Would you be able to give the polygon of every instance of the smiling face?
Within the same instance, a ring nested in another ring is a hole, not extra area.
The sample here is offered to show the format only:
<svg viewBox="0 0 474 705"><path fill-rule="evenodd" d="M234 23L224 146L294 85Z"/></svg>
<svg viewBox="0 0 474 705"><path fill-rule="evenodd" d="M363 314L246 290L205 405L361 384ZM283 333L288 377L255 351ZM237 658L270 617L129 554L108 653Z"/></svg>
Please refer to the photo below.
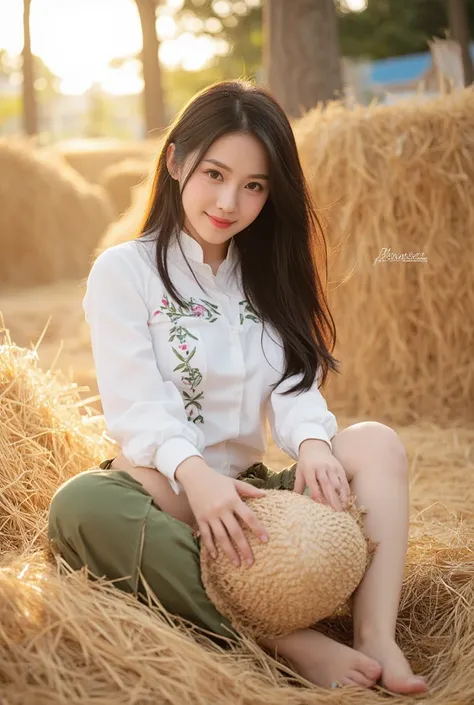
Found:
<svg viewBox="0 0 474 705"><path fill-rule="evenodd" d="M222 248L232 237L246 228L257 218L269 195L268 165L265 150L257 138L247 133L233 133L224 136L215 141L204 155L182 192L182 200L185 217L184 229L200 243L204 248L206 244L212 248ZM172 174L175 169L173 159L173 149L169 151L168 167ZM192 160L192 155L178 176L181 185L186 175L186 168Z"/></svg>

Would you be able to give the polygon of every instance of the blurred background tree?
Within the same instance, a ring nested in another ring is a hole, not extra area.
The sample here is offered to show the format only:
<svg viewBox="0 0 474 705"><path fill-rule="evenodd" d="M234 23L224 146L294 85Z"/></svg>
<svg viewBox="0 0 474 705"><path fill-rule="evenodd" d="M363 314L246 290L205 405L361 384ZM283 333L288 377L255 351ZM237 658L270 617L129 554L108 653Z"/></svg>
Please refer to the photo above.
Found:
<svg viewBox="0 0 474 705"><path fill-rule="evenodd" d="M35 92L35 83L34 60L31 48L30 21L31 7L31 0L23 0L23 33L24 43L22 53L22 57L23 61L22 65L23 79L22 83L23 103L23 117L25 134L32 137L38 133L38 115Z"/></svg>
<svg viewBox="0 0 474 705"><path fill-rule="evenodd" d="M144 85L143 95L145 128L146 137L156 138L156 131L164 128L166 124L161 68L158 55L159 49L159 42L156 29L157 11L160 0L135 0L139 14L143 38L143 46L141 54L142 70Z"/></svg>
<svg viewBox="0 0 474 705"><path fill-rule="evenodd" d="M139 56L118 57L110 63L116 67L140 58L144 83L143 98L144 134L154 137L196 91L215 81L243 76L267 81L290 115L295 116L320 101L325 101L341 92L340 55L350 58L372 60L428 50L427 43L430 38L451 36L461 43L466 81L472 82L473 71L467 43L474 30L474 0L368 0L365 11L354 11L350 0L182 0L129 0L138 10L144 44ZM23 0L23 47L21 58L23 119L25 132L30 135L38 133L44 108L59 93L56 79L40 59L32 55L30 35L30 17L32 0ZM166 66L159 61L160 41L156 21L171 13L176 29L176 37L187 37L213 45L209 61L197 70L191 70L186 66ZM9 95L1 100L0 125L18 110L18 99ZM18 73L18 67L11 65L11 58L0 52L0 71ZM91 115L97 109L91 104Z"/></svg>
<svg viewBox="0 0 474 705"><path fill-rule="evenodd" d="M339 39L336 11L334 0L294 0L290 3L285 0L270 0L265 3L263 17L264 39L264 62L266 79L270 88L290 117L298 117L320 102L324 102L342 96L342 82Z"/></svg>
<svg viewBox="0 0 474 705"><path fill-rule="evenodd" d="M448 12L450 32L450 37L459 43L461 50L464 78L464 85L470 85L474 80L474 69L469 46L471 34L469 24L469 10L467 0L447 0L448 4ZM472 13L471 17L474 22L474 13Z"/></svg>

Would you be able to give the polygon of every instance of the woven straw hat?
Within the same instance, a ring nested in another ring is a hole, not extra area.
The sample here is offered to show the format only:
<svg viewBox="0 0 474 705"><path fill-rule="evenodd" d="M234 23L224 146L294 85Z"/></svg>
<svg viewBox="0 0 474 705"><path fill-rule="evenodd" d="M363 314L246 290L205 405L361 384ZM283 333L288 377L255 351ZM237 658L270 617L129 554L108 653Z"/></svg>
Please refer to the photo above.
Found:
<svg viewBox="0 0 474 705"><path fill-rule="evenodd" d="M203 544L201 548L201 575L206 592L219 611L226 617L239 632L258 638L278 638L298 629L306 628L331 615L346 602L361 581L370 560L370 546L362 531L360 510L354 509L338 512L303 495L288 491L268 490L263 498L243 498L268 531L270 539L265 545L242 523L244 533L251 546L255 559L253 566L235 567L218 545L217 558L213 560Z"/></svg>

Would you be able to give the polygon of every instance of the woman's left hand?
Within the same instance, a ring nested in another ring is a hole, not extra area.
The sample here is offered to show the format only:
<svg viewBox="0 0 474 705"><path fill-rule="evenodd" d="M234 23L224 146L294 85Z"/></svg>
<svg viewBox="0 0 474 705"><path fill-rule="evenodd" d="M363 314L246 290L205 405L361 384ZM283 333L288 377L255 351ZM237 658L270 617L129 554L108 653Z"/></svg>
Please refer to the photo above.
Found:
<svg viewBox="0 0 474 705"><path fill-rule="evenodd" d="M307 485L313 500L329 504L336 510L340 511L346 508L351 492L345 470L339 461L334 457L328 444L321 440L309 439L300 444L296 473L294 491L302 495Z"/></svg>

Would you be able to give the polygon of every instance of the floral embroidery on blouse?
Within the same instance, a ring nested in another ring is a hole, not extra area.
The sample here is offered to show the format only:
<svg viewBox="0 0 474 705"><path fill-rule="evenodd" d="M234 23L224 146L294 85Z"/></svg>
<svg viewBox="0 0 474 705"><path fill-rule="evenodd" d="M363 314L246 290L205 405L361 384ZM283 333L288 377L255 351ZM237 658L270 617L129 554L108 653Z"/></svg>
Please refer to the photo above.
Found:
<svg viewBox="0 0 474 705"><path fill-rule="evenodd" d="M163 295L160 308L153 312L153 317L163 314L167 315L173 325L170 330L169 343L177 342L171 349L179 362L173 371L181 371L181 382L188 387L189 391L183 390L182 394L187 414L187 420L196 423L205 423L202 413L203 392L197 390L202 381L202 374L198 367L193 367L190 363L196 352L196 346L191 350L192 345L190 341L198 339L179 321L184 318L204 318L211 323L215 322L220 314L218 306L208 301L201 299L199 304L192 296L184 306L177 306L169 300L167 296Z"/></svg>
<svg viewBox="0 0 474 705"><path fill-rule="evenodd" d="M240 324L243 325L245 319L249 319L255 322L259 322L259 318L256 313L247 300L243 300L239 302Z"/></svg>

